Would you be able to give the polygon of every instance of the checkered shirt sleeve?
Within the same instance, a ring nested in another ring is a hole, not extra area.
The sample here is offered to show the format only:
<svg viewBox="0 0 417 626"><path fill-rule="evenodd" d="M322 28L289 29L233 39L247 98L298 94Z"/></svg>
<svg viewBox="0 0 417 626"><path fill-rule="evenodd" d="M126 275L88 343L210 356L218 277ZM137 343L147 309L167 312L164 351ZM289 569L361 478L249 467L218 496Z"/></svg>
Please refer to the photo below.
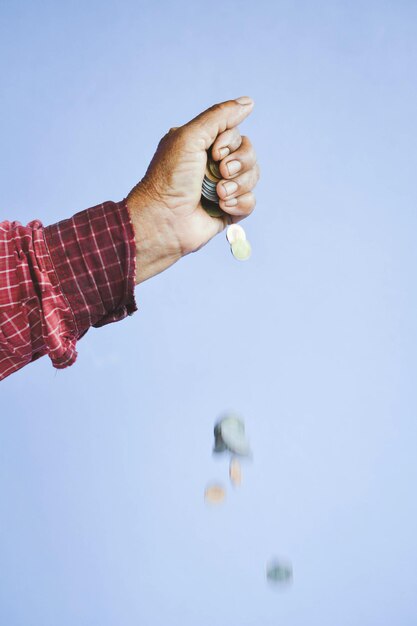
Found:
<svg viewBox="0 0 417 626"><path fill-rule="evenodd" d="M137 310L134 296L136 252L133 228L125 201L117 202L106 202L78 213L71 218L43 228L41 221L35 220L24 226L17 222L0 222L0 380L47 353L55 368L64 368L73 364L77 357L76 344L91 326L97 327L123 319Z"/></svg>

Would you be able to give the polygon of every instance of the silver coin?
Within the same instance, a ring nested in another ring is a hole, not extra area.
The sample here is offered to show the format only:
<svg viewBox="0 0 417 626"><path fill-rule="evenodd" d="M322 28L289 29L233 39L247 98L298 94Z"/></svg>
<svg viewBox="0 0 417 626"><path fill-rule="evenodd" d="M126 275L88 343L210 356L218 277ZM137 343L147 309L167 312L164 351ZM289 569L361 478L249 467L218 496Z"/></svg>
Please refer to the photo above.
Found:
<svg viewBox="0 0 417 626"><path fill-rule="evenodd" d="M246 456L250 454L250 448L245 433L245 427L243 421L238 417L234 415L230 415L223 418L217 425L217 432L220 432L220 437L221 441L226 447L230 451L237 455ZM215 429L215 435L216 433L216 427Z"/></svg>
<svg viewBox="0 0 417 626"><path fill-rule="evenodd" d="M219 199L219 197L216 191L216 183L211 181L205 176L203 180L202 187L202 195L207 199L214 202L218 203Z"/></svg>
<svg viewBox="0 0 417 626"><path fill-rule="evenodd" d="M202 184L202 196L213 203L218 204L219 202L219 197L216 190L217 183L221 178L219 170L219 166L213 159L209 151L207 157L207 161L205 173ZM206 207L203 208L207 211Z"/></svg>

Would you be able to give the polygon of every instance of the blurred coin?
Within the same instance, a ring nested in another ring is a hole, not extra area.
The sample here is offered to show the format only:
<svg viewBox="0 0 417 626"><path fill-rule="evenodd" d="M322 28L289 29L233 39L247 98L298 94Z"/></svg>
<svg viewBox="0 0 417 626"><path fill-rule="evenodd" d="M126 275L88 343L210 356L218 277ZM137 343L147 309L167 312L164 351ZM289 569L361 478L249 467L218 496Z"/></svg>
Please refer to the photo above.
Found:
<svg viewBox="0 0 417 626"><path fill-rule="evenodd" d="M227 228L226 235L227 239L230 244L231 244L235 241L240 240L246 240L246 234L242 226L241 226L237 224L232 224Z"/></svg>
<svg viewBox="0 0 417 626"><path fill-rule="evenodd" d="M233 255L237 260L244 261L250 258L251 254L251 248L250 243L246 240L242 240L238 239L231 244L231 250Z"/></svg>
<svg viewBox="0 0 417 626"><path fill-rule="evenodd" d="M214 429L215 443L213 450L214 453L219 453L224 451L228 449L222 438L220 426L220 422L218 425L217 423Z"/></svg>
<svg viewBox="0 0 417 626"><path fill-rule="evenodd" d="M205 502L209 504L219 504L223 502L226 494L225 490L222 486L217 484L214 484L207 487L204 494Z"/></svg>
<svg viewBox="0 0 417 626"><path fill-rule="evenodd" d="M292 564L276 559L274 559L267 565L266 574L269 581L275 584L287 584L292 582L293 575Z"/></svg>
<svg viewBox="0 0 417 626"><path fill-rule="evenodd" d="M236 416L232 415L224 418L219 422L219 426L222 440L224 443L227 449L236 454L246 456L250 454L250 449L245 433L245 427L243 421Z"/></svg>
<svg viewBox="0 0 417 626"><path fill-rule="evenodd" d="M229 471L229 476L231 481L234 486L240 486L241 484L242 478L241 465L238 459L236 458L232 458L230 462Z"/></svg>

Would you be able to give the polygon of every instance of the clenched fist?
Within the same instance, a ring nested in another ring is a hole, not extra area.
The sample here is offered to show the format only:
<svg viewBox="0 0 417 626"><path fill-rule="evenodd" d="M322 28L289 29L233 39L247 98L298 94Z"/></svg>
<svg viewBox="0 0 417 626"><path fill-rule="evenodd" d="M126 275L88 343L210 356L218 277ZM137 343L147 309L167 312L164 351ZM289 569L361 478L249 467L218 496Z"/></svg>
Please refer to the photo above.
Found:
<svg viewBox="0 0 417 626"><path fill-rule="evenodd" d="M240 135L238 126L253 110L253 102L248 96L214 105L183 126L171 129L162 139L143 179L131 191L125 200L131 217L135 233L137 263L136 280L137 284L164 270L188 253L198 250L230 223L237 222L246 217L253 211L255 204L253 190L259 178L259 171L254 150L248 138ZM209 148L214 160L219 162L220 172L223 178L217 183L217 192L220 199L220 208L228 215L220 217L210 217L201 205L201 190Z"/></svg>

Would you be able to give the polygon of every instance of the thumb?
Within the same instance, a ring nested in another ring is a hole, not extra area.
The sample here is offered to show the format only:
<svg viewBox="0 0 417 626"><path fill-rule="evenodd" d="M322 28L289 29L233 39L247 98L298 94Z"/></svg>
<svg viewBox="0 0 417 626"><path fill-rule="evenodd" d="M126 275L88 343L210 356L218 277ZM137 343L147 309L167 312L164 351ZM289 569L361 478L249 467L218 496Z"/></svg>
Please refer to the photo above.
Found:
<svg viewBox="0 0 417 626"><path fill-rule="evenodd" d="M195 137L204 140L204 146L207 151L219 134L238 125L250 114L253 109L254 103L252 99L246 96L237 99L227 101L214 105L196 117L184 126L193 133Z"/></svg>

